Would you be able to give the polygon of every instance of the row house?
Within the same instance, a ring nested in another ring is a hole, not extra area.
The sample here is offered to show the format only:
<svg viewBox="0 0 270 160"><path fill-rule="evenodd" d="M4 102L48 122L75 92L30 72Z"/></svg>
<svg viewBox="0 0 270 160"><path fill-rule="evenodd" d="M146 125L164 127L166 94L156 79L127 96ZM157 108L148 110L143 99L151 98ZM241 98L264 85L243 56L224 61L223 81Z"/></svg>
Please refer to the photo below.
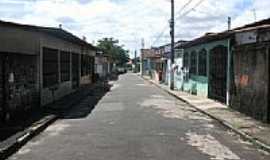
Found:
<svg viewBox="0 0 270 160"><path fill-rule="evenodd" d="M265 122L270 122L270 78L269 74L270 70L269 66L270 40L270 19L260 21L230 30L218 33L207 33L203 36L195 39L188 42L184 41L175 45L175 62L170 69L170 44L159 47L160 55L154 61L160 61L162 68L162 74L165 80L160 82L170 86L170 73L174 71L174 79L175 89L199 96L215 100L225 104L243 113Z"/></svg>
<svg viewBox="0 0 270 160"><path fill-rule="evenodd" d="M270 18L265 20L261 21L238 28L235 31L234 41L235 41L231 65L232 65L231 72L231 80L230 97L231 95L230 106L233 108L253 117L257 119L263 120L265 122L270 122L270 66Z"/></svg>
<svg viewBox="0 0 270 160"><path fill-rule="evenodd" d="M77 90L80 86L92 83L94 71L94 58L96 54L96 48L85 41L60 28L54 28L25 25L15 23L0 21L0 90L0 109L1 117L8 119L11 113L39 106L44 106L60 98Z"/></svg>
<svg viewBox="0 0 270 160"><path fill-rule="evenodd" d="M142 49L141 52L141 60L142 66L141 64L142 70L141 74L144 76L148 76L155 81L159 83L161 81L162 77L162 62L161 55L158 49L156 48L153 48L149 49Z"/></svg>
<svg viewBox="0 0 270 160"><path fill-rule="evenodd" d="M103 51L99 50L96 55L95 60L95 74L98 75L99 78L103 79L109 76L113 71L115 65L113 60L112 56L104 53Z"/></svg>
<svg viewBox="0 0 270 160"><path fill-rule="evenodd" d="M182 90L196 95L210 98L225 104L243 113L265 122L270 122L269 83L269 73L270 23L270 19L261 21L220 33L209 33L182 46L184 50L183 67L185 71L184 77L184 81L182 84Z"/></svg>
<svg viewBox="0 0 270 160"><path fill-rule="evenodd" d="M232 32L227 32L223 33L208 33L201 37L191 41L182 46L184 50L183 61L183 66L184 80L180 90L188 92L192 94L210 98L228 104L229 96L228 92L229 88L229 64L229 58L231 54L231 49L230 42L231 44L230 33Z"/></svg>
<svg viewBox="0 0 270 160"><path fill-rule="evenodd" d="M176 87L176 89L180 89L181 83L183 79L182 66L183 68L183 55L184 51L182 47L180 47L188 42L186 41L181 40L181 41L176 42L174 46L175 46L175 56L174 54L175 61L172 69L171 66L171 56L170 58L171 52L171 45L169 44L163 45L165 46L158 47L158 51L160 54L162 58L162 78L160 82L161 83L163 83L167 85L170 85L171 79L171 72L173 69L174 75L174 83Z"/></svg>

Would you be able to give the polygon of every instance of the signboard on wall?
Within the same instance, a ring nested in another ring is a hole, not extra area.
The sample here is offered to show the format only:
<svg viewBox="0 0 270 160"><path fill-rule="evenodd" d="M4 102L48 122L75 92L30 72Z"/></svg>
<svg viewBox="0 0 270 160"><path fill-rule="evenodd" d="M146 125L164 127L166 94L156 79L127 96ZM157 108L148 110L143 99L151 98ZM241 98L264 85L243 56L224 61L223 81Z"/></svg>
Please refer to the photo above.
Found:
<svg viewBox="0 0 270 160"><path fill-rule="evenodd" d="M256 43L257 41L257 32L255 31L250 31L248 32L237 33L236 36L236 41L237 45L241 45L245 44Z"/></svg>

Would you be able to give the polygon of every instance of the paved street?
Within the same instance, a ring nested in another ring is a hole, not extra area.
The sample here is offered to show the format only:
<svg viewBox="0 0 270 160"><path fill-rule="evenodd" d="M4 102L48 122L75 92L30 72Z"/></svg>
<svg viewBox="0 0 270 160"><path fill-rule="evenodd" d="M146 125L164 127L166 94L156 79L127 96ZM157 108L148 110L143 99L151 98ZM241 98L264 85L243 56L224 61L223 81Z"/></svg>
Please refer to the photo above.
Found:
<svg viewBox="0 0 270 160"><path fill-rule="evenodd" d="M270 155L255 148L247 142L245 142L213 120L191 108L182 102L176 99L147 82L144 81L134 74L129 73L121 76L109 92L101 99L92 112L90 106L92 96L88 97L72 109L72 111L49 127L42 133L23 147L14 155L9 158L11 160L111 160L210 160L237 160L241 159L246 160L270 160Z"/></svg>

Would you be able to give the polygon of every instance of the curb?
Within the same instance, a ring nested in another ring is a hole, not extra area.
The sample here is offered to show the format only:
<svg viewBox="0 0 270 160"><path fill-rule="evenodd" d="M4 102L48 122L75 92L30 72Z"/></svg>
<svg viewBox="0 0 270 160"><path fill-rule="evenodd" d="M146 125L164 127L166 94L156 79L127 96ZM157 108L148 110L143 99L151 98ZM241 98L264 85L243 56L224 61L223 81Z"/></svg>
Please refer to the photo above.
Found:
<svg viewBox="0 0 270 160"><path fill-rule="evenodd" d="M24 145L33 138L40 133L46 129L50 124L54 123L57 119L61 117L62 116L51 114L32 124L33 125L23 131L22 130L22 134L9 138L11 139L11 142L7 142L7 144L5 147L1 148L0 149L0 160L5 159L6 159L10 156L16 152ZM76 99L71 102L66 109L71 110L73 105L80 102L89 95L90 91L89 93L87 92L80 96ZM91 87L95 88L99 86L99 84L96 84Z"/></svg>
<svg viewBox="0 0 270 160"><path fill-rule="evenodd" d="M261 149L270 153L270 146L260 141L254 137L251 136L245 133L234 127L229 123L219 118L214 115L207 112L197 107L186 100L163 88L159 85L145 78L140 76L142 79L147 81L154 85L160 89L164 91L170 95L176 98L177 99L182 101L191 107L204 114L217 121L224 126L240 136L243 139L248 141L252 143L257 147L260 149Z"/></svg>
<svg viewBox="0 0 270 160"><path fill-rule="evenodd" d="M48 116L47 116L35 123L30 127L26 129L22 135L18 137L15 138L17 139L10 144L8 144L5 148L1 148L0 151L0 159L5 159L7 158L17 151L25 144L30 140L47 128L49 125L56 121L58 117L55 115L50 115Z"/></svg>

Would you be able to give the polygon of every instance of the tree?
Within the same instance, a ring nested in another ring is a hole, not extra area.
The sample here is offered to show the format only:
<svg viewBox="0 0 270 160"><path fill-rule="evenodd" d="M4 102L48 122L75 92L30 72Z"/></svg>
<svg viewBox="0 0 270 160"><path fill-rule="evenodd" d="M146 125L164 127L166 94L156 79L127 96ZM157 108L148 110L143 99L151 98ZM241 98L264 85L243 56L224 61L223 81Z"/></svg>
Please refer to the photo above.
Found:
<svg viewBox="0 0 270 160"><path fill-rule="evenodd" d="M97 47L102 50L105 54L111 55L114 61L116 61L118 65L122 66L128 62L129 60L129 51L124 49L124 47L123 45L119 45L119 40L117 40L113 38L104 38L100 40L99 39Z"/></svg>

